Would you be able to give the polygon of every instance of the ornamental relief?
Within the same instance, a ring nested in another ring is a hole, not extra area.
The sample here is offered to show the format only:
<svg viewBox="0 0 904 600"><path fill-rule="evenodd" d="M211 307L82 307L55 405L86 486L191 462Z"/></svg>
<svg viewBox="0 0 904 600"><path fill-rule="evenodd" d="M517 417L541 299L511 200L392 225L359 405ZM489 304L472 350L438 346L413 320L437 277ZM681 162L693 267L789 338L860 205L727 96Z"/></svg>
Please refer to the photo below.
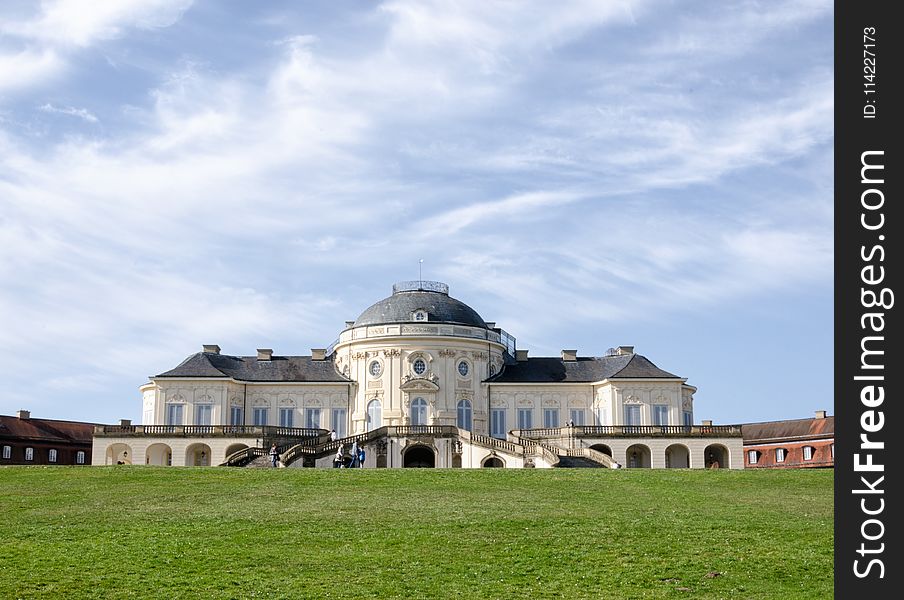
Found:
<svg viewBox="0 0 904 600"><path fill-rule="evenodd" d="M401 354L401 350L396 348L393 348L389 349L384 349L383 352L383 356L388 358L393 357L400 356Z"/></svg>
<svg viewBox="0 0 904 600"><path fill-rule="evenodd" d="M452 349L449 349L445 348L447 349L442 349L438 351L438 355L442 357L448 358L452 358L456 355L456 351Z"/></svg>
<svg viewBox="0 0 904 600"><path fill-rule="evenodd" d="M358 352L353 353L351 356L352 359L359 360L367 358L367 353L358 351Z"/></svg>
<svg viewBox="0 0 904 600"><path fill-rule="evenodd" d="M683 410L691 410L692 406L692 401L690 397L686 397L682 399L682 406Z"/></svg>
<svg viewBox="0 0 904 600"><path fill-rule="evenodd" d="M643 403L639 397L634 395L626 395L623 400L623 404L641 404Z"/></svg>
<svg viewBox="0 0 904 600"><path fill-rule="evenodd" d="M525 398L524 398L517 400L517 405L520 407L528 407L533 408L534 404L533 400Z"/></svg>
<svg viewBox="0 0 904 600"><path fill-rule="evenodd" d="M548 398L544 398L542 402L542 406L547 407L559 407L560 404L558 400Z"/></svg>
<svg viewBox="0 0 904 600"><path fill-rule="evenodd" d="M491 399L491 406L495 408L503 408L507 406L507 402L504 400L496 398Z"/></svg>

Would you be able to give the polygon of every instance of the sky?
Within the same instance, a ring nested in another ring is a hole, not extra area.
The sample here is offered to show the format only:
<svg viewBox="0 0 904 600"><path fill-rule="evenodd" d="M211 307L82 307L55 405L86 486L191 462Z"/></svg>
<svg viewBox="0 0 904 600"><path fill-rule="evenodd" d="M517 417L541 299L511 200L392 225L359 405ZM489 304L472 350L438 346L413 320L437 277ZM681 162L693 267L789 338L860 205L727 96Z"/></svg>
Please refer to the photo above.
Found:
<svg viewBox="0 0 904 600"><path fill-rule="evenodd" d="M734 423L810 417L816 409L833 412L833 4L827 0L655 2L641 0L528 2L390 0L383 2L255 2L211 0L5 0L0 6L0 415L28 408L35 417L105 422L140 421L139 386L211 343L230 355L254 355L257 348L273 348L276 355L305 355L334 341L346 322L391 292L393 282L422 278L449 283L450 293L510 333L531 356L557 356L564 347L592 357L624 344L697 387L694 420Z"/></svg>

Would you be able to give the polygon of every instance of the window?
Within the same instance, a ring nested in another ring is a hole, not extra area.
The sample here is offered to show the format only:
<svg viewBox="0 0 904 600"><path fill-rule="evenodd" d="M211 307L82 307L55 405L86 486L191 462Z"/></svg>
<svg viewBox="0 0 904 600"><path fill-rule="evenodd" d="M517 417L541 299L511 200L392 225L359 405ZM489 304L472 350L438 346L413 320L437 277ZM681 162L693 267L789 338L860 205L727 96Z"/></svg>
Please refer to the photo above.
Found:
<svg viewBox="0 0 904 600"><path fill-rule="evenodd" d="M369 368L369 372L372 377L379 377L382 371L382 367L379 361L375 360L370 363Z"/></svg>
<svg viewBox="0 0 904 600"><path fill-rule="evenodd" d="M470 400L463 399L458 402L457 407L457 425L460 429L471 430L472 426L472 406Z"/></svg>
<svg viewBox="0 0 904 600"><path fill-rule="evenodd" d="M2 454L2 458L5 459L10 459L11 457L11 450L12 450L11 446L7 445L3 446Z"/></svg>
<svg viewBox="0 0 904 600"><path fill-rule="evenodd" d="M268 413L269 411L267 407L255 407L253 410L253 424L256 426L264 426L268 425L269 421Z"/></svg>
<svg viewBox="0 0 904 600"><path fill-rule="evenodd" d="M336 433L337 438L342 438L346 437L346 426L347 410L343 408L333 408L331 412L331 427Z"/></svg>
<svg viewBox="0 0 904 600"><path fill-rule="evenodd" d="M688 411L684 411L683 414L683 422L684 426L689 427L693 425L693 416L692 412Z"/></svg>
<svg viewBox="0 0 904 600"><path fill-rule="evenodd" d="M631 426L637 426L641 424L641 405L624 405L624 425Z"/></svg>
<svg viewBox="0 0 904 600"><path fill-rule="evenodd" d="M528 408L519 408L517 412L518 424L518 428L522 430L525 429L532 429L532 409Z"/></svg>
<svg viewBox="0 0 904 600"><path fill-rule="evenodd" d="M85 464L86 455L84 451L78 451L76 454L76 464Z"/></svg>
<svg viewBox="0 0 904 600"><path fill-rule="evenodd" d="M425 310L418 310L413 313L413 320L418 321L426 321L428 316Z"/></svg>
<svg viewBox="0 0 904 600"><path fill-rule="evenodd" d="M596 417L598 425L609 425L607 412L606 408L602 407L598 407L596 411Z"/></svg>
<svg viewBox="0 0 904 600"><path fill-rule="evenodd" d="M832 459L834 460L834 444L831 444L830 447L830 451Z"/></svg>
<svg viewBox="0 0 904 600"><path fill-rule="evenodd" d="M375 399L370 402L367 407L367 429L368 431L382 427L382 413L380 401Z"/></svg>
<svg viewBox="0 0 904 600"><path fill-rule="evenodd" d="M469 373L469 364L465 361L460 361L457 367L459 374L463 377L467 377Z"/></svg>
<svg viewBox="0 0 904 600"><path fill-rule="evenodd" d="M666 405L653 405L653 424L661 426L668 425L669 423L669 407Z"/></svg>
<svg viewBox="0 0 904 600"><path fill-rule="evenodd" d="M757 464L760 456L760 453L756 450L748 450L748 464Z"/></svg>
<svg viewBox="0 0 904 600"><path fill-rule="evenodd" d="M244 419L243 408L240 406L232 406L230 409L230 424L234 426L239 426L244 424Z"/></svg>
<svg viewBox="0 0 904 600"><path fill-rule="evenodd" d="M559 409L555 408L546 408L543 410L544 422L544 428L555 428L559 427Z"/></svg>
<svg viewBox="0 0 904 600"><path fill-rule="evenodd" d="M417 358L413 363L413 372L419 376L424 374L426 370L426 363L423 359Z"/></svg>
<svg viewBox="0 0 904 600"><path fill-rule="evenodd" d="M183 404L167 404L167 414L166 425L183 425Z"/></svg>
<svg viewBox="0 0 904 600"><path fill-rule="evenodd" d="M505 439L507 434L506 421L506 408L491 408L491 436L497 438Z"/></svg>
<svg viewBox="0 0 904 600"><path fill-rule="evenodd" d="M154 414L153 408L148 408L143 411L143 418L142 423L145 425L149 425L153 424Z"/></svg>
<svg viewBox="0 0 904 600"><path fill-rule="evenodd" d="M51 463L56 463L58 458L58 451L55 449L50 449L48 452L48 462Z"/></svg>
<svg viewBox="0 0 904 600"><path fill-rule="evenodd" d="M576 426L584 426L585 422L585 411L582 409L571 409L569 412L569 416L572 423Z"/></svg>
<svg viewBox="0 0 904 600"><path fill-rule="evenodd" d="M803 449L803 459L808 461L813 459L813 456L814 448L809 446L804 446Z"/></svg>
<svg viewBox="0 0 904 600"><path fill-rule="evenodd" d="M786 457L787 451L783 448L779 448L775 450L776 463L777 462L784 462Z"/></svg>
<svg viewBox="0 0 904 600"><path fill-rule="evenodd" d="M321 411L320 408L306 408L305 411L305 427L311 429L320 429L320 415Z"/></svg>
<svg viewBox="0 0 904 600"><path fill-rule="evenodd" d="M411 425L427 425L427 403L422 397L416 397L411 404L411 410L410 421Z"/></svg>
<svg viewBox="0 0 904 600"><path fill-rule="evenodd" d="M212 405L208 404L200 404L196 405L195 418L195 425L211 425Z"/></svg>
<svg viewBox="0 0 904 600"><path fill-rule="evenodd" d="M25 460L28 461L32 461L34 457L34 449L28 446L25 450Z"/></svg>
<svg viewBox="0 0 904 600"><path fill-rule="evenodd" d="M295 411L293 407L281 407L279 410L279 426L285 428L290 428L294 427L294 415Z"/></svg>

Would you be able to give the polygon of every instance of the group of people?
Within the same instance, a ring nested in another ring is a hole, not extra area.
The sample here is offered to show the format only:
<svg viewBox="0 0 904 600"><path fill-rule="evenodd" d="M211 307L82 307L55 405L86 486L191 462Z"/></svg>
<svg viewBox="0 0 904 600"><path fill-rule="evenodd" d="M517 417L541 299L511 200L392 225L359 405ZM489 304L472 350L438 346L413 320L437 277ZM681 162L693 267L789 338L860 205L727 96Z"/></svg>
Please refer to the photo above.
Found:
<svg viewBox="0 0 904 600"><path fill-rule="evenodd" d="M350 450L347 455L345 449L345 444L340 444L335 455L333 463L334 468L363 468L365 463L366 455L365 450L363 445L359 445L356 439L352 445ZM279 467L280 455L277 445L274 442L269 452L272 467ZM331 442L337 439L336 433L333 429L329 435Z"/></svg>
<svg viewBox="0 0 904 600"><path fill-rule="evenodd" d="M340 444L333 461L333 468L363 468L365 463L366 453L363 445L358 446L357 440L354 441L348 454L346 455L344 444Z"/></svg>

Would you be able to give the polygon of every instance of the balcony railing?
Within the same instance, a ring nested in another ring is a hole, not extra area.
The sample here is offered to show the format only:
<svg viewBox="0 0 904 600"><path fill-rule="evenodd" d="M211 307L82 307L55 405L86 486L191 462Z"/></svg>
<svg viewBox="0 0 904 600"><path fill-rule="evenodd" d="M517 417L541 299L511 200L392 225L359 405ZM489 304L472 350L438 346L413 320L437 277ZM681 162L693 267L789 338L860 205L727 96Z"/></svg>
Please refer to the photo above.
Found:
<svg viewBox="0 0 904 600"><path fill-rule="evenodd" d="M273 426L230 425L133 425L129 426L117 425L97 425L94 429L94 436L108 437L142 435L188 437L250 437L273 438L317 438L328 434L327 430L310 428L292 428Z"/></svg>
<svg viewBox="0 0 904 600"><path fill-rule="evenodd" d="M693 425L689 426L677 425L618 425L616 426L581 426L554 428L541 428L521 430L515 432L518 436L532 439L578 437L621 437L644 436L657 437L680 436L703 437L741 437L741 425Z"/></svg>

